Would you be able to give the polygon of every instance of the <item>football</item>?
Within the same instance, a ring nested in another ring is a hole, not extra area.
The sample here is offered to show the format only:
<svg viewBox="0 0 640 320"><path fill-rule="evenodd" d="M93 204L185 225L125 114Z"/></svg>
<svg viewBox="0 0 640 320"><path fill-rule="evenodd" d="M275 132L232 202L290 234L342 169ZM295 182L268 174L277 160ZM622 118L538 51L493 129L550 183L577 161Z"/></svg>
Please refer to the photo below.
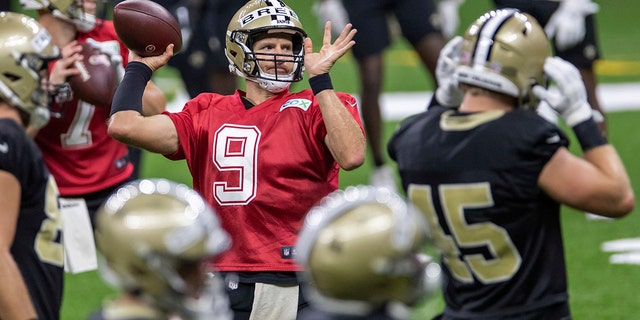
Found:
<svg viewBox="0 0 640 320"><path fill-rule="evenodd" d="M126 0L116 5L113 10L113 21L117 35L128 48L137 54L144 57L161 55L170 43L174 43L174 54L176 54L181 50L182 44L182 36L180 27L176 19L169 11L159 4L150 0Z"/></svg>
<svg viewBox="0 0 640 320"><path fill-rule="evenodd" d="M81 55L83 55L83 60L75 62L74 67L78 69L80 73L69 77L68 81L73 91L74 96L81 100L92 104L96 106L110 106L114 94L119 82L118 73L118 65L111 60L109 54L103 52L97 47L89 43L81 43L82 48Z"/></svg>

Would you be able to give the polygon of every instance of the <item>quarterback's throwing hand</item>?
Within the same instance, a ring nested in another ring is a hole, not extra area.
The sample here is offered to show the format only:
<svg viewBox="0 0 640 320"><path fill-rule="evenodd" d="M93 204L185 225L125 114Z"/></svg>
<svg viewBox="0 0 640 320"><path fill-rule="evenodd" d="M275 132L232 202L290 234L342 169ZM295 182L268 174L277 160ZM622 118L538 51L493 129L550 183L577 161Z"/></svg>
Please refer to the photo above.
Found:
<svg viewBox="0 0 640 320"><path fill-rule="evenodd" d="M157 70L168 63L169 60L173 55L174 44L169 44L165 50L163 54L156 56L152 56L144 57L140 56L130 49L129 54L129 61L137 61L141 62L145 64L153 71Z"/></svg>
<svg viewBox="0 0 640 320"><path fill-rule="evenodd" d="M553 88L547 89L541 86L535 86L532 91L537 97L550 105L553 109L557 111L568 125L572 127L592 117L592 109L587 100L586 90L578 70L574 65L558 57L549 57L545 60L544 71L555 83L558 88Z"/></svg>
<svg viewBox="0 0 640 320"><path fill-rule="evenodd" d="M356 29L352 29L352 25L350 23L345 26L340 34L332 44L331 41L331 23L329 20L325 25L323 41L323 45L318 52L313 52L313 46L312 41L309 37L304 40L304 46L305 54L304 61L305 69L310 77L325 73L328 73L336 61L346 53L355 43L353 38L357 31Z"/></svg>

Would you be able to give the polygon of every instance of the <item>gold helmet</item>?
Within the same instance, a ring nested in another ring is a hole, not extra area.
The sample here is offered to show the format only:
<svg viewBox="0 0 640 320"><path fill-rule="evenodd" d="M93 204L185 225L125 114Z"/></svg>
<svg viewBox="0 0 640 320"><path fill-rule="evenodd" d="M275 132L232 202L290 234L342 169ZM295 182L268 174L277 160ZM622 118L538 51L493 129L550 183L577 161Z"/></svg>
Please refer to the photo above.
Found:
<svg viewBox="0 0 640 320"><path fill-rule="evenodd" d="M226 35L226 42L225 53L230 63L229 67L231 72L259 84L265 89L275 93L280 92L288 88L292 82L300 81L302 77L304 58L304 51L303 40L307 36L297 15L292 9L283 2L278 0L251 0L235 13L229 24ZM277 33L285 33L290 35L293 43L292 54L265 54L255 55L253 47L257 37ZM287 75L269 74L260 69L258 61L287 62L294 62L293 71Z"/></svg>
<svg viewBox="0 0 640 320"><path fill-rule="evenodd" d="M468 84L508 95L517 98L520 108L534 109L537 105L538 101L531 91L534 85L547 86L547 80L544 75L543 66L546 58L552 55L550 43L543 29L532 16L514 9L502 9L491 11L482 15L467 29L465 33L460 56L460 64L456 70L456 76L459 82Z"/></svg>
<svg viewBox="0 0 640 320"><path fill-rule="evenodd" d="M296 260L303 268L302 277L310 283L310 300L334 307L342 301L352 304L368 305L374 307L391 302L398 302L411 305L426 297L429 292L439 289L440 267L422 252L428 239L428 231L426 223L415 207L388 189L369 186L350 186L343 191L338 190L324 198L318 205L311 209L307 215L296 246L297 250Z"/></svg>
<svg viewBox="0 0 640 320"><path fill-rule="evenodd" d="M15 107L22 111L26 124L37 114L48 119L49 113L49 104L50 92L46 89L48 78L47 72L48 62L58 58L60 54L59 49L53 44L51 36L44 27L31 17L19 13L9 12L0 12L0 98Z"/></svg>
<svg viewBox="0 0 640 320"><path fill-rule="evenodd" d="M107 0L24 0L20 0L23 10L47 10L56 17L74 24L80 32L89 32L96 26L96 16L103 20L106 15L106 10L109 5ZM90 3L92 8L95 3L95 9L92 9L93 12L89 12L85 11L85 2Z"/></svg>
<svg viewBox="0 0 640 320"><path fill-rule="evenodd" d="M197 192L185 185L162 179L145 179L134 181L120 188L110 196L96 214L95 238L98 249L106 263L107 274L114 276L117 283L129 292L136 292L158 308L166 312L177 312L187 319L191 319L196 314L217 314L216 318L227 319L229 314L228 303L223 284L218 275L207 277L204 267L209 259L226 250L230 244L230 238L220 225L213 210ZM194 295L199 295L200 299L195 302Z"/></svg>

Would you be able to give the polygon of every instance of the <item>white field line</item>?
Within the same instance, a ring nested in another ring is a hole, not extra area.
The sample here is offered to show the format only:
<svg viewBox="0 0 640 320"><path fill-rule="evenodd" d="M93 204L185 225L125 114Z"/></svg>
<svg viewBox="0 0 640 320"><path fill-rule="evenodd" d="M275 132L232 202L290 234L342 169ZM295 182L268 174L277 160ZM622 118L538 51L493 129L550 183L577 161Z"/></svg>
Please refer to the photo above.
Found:
<svg viewBox="0 0 640 320"><path fill-rule="evenodd" d="M609 258L609 262L613 264L631 264L640 265L640 238L628 238L624 239L620 239L604 242L601 246L601 251L613 253Z"/></svg>
<svg viewBox="0 0 640 320"><path fill-rule="evenodd" d="M430 91L422 92L402 92L384 93L381 97L380 102L382 110L381 110L383 118L389 120L399 120L420 112L424 110L432 95ZM604 112L611 112L629 110L634 110L640 108L640 82L634 83L600 84L598 87L598 96ZM174 112L181 110L184 104L189 98L181 84L176 91L175 99L168 101L167 110ZM168 85L162 78L158 86Z"/></svg>

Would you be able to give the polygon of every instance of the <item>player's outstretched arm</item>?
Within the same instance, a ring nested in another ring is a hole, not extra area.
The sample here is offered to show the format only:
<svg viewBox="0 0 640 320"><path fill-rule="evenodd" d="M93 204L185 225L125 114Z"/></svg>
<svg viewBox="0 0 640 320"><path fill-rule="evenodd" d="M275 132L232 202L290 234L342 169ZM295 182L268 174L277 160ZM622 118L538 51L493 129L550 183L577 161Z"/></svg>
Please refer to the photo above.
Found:
<svg viewBox="0 0 640 320"><path fill-rule="evenodd" d="M146 57L141 57L130 51L129 63L125 70L125 75L114 96L108 128L109 135L124 143L156 153L165 154L171 154L177 151L179 142L176 129L169 117L161 114L146 117L142 115L143 101L143 95L153 72L166 64L173 54L173 44L170 44L162 55Z"/></svg>
<svg viewBox="0 0 640 320"><path fill-rule="evenodd" d="M360 166L364 161L366 148L364 134L362 130L347 108L355 108L356 104L349 106L343 105L333 88L329 74L331 68L339 58L343 56L355 43L353 40L356 30L352 28L351 24L347 24L335 42L331 43L331 21L325 24L323 44L319 52L313 52L313 46L310 38L305 38L305 69L310 77L309 82L319 104L327 131L325 142L337 163L345 170L352 170Z"/></svg>

